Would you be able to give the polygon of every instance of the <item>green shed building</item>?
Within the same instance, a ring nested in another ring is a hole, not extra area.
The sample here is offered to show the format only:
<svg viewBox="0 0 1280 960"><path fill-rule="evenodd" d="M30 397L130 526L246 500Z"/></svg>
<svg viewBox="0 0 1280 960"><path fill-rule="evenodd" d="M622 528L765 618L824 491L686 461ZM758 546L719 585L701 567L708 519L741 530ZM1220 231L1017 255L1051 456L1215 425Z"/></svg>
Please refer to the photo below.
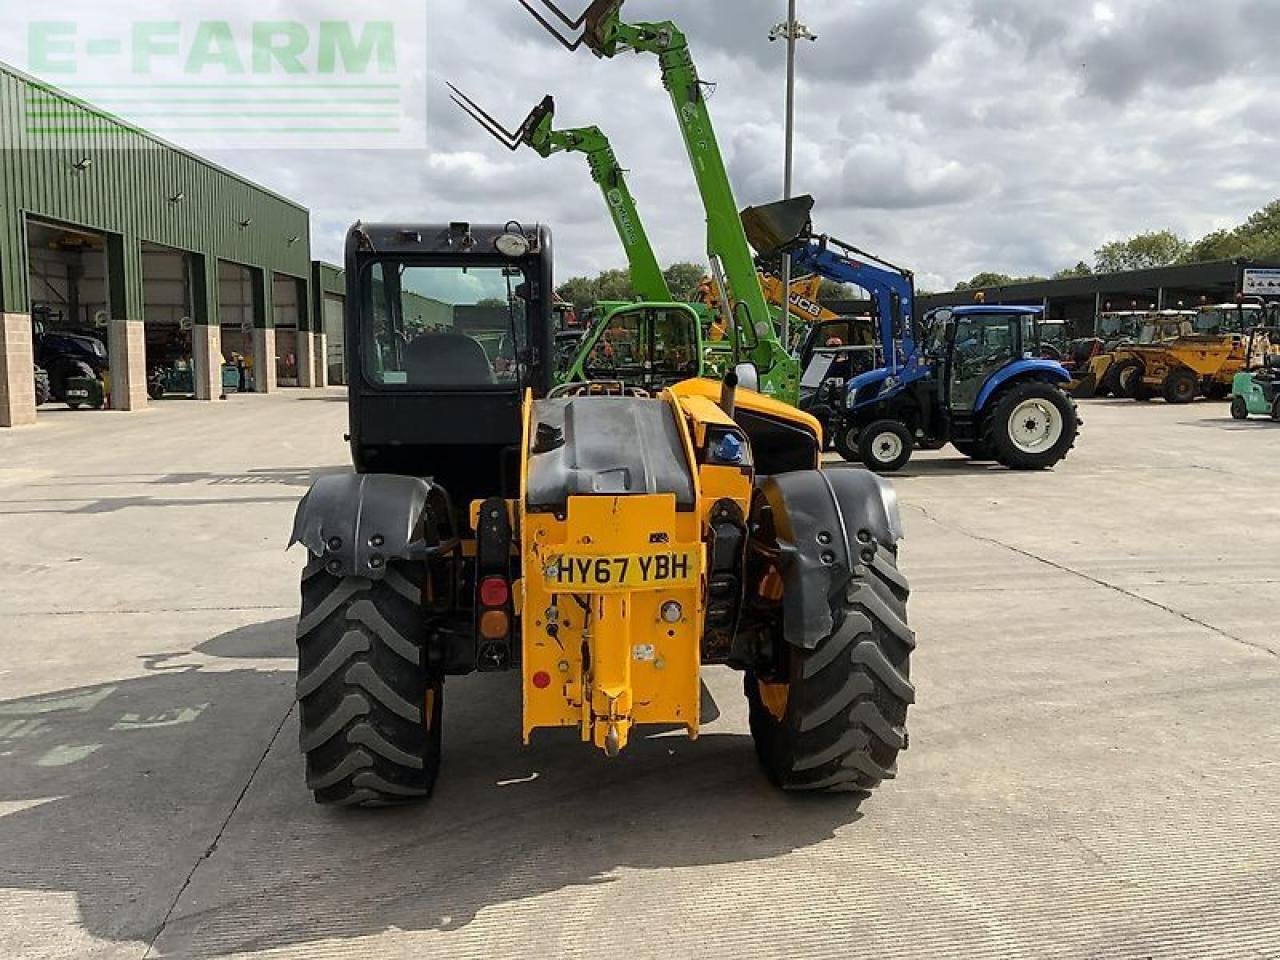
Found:
<svg viewBox="0 0 1280 960"><path fill-rule="evenodd" d="M0 427L35 422L35 363L59 341L58 332L100 339L108 351L111 407L127 411L143 407L152 398L170 390L210 401L239 386L266 393L282 385L324 386L329 365L322 325L342 287L340 272L310 260L310 214L304 207L0 63L0 390ZM45 117L50 109L66 121L55 129L30 119L37 105ZM223 371L238 366L246 370L243 379Z"/></svg>

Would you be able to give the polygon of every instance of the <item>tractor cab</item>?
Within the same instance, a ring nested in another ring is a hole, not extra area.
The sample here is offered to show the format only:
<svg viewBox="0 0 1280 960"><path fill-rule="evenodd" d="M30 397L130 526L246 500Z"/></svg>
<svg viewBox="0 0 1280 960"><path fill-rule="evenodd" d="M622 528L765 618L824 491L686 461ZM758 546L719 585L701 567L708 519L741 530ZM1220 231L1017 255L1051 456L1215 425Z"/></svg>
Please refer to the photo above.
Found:
<svg viewBox="0 0 1280 960"><path fill-rule="evenodd" d="M934 323L940 339L935 339L935 347L942 362L937 388L947 409L962 415L973 411L986 384L1003 369L1016 362L1041 356L1043 348L1039 308L983 306L978 308L955 308L940 324Z"/></svg>
<svg viewBox="0 0 1280 960"><path fill-rule="evenodd" d="M564 378L565 383L605 382L654 393L664 388L703 374L703 344L700 318L697 312L687 304L638 302L615 307L603 322L597 324L582 342L578 354Z"/></svg>
<svg viewBox="0 0 1280 960"><path fill-rule="evenodd" d="M1245 301L1236 301L1222 304L1202 306L1192 314L1192 334L1202 336L1227 336L1242 337L1248 330L1266 323L1266 307L1261 302Z"/></svg>
<svg viewBox="0 0 1280 960"><path fill-rule="evenodd" d="M463 505L473 495L494 493L493 477L502 477L502 490L514 493L518 485L522 395L526 389L543 396L551 387L554 362L550 233L543 228L526 229L513 222L505 226L458 223L426 226L356 225L348 234L346 332L352 374L349 392L350 444L358 472L432 476Z"/></svg>

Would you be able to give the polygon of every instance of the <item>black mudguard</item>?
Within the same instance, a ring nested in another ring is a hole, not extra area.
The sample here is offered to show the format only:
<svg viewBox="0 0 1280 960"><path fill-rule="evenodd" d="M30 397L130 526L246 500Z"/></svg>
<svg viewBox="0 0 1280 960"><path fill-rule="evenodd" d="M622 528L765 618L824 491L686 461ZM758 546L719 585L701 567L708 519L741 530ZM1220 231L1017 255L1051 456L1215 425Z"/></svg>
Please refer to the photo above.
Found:
<svg viewBox="0 0 1280 960"><path fill-rule="evenodd" d="M799 471L765 478L760 485L760 494L772 510L774 527L781 553L781 571L784 580L783 611L785 636L789 642L811 650L835 629L835 610L843 607L845 593L855 566L864 563L864 551L893 550L903 535L895 491L889 483L868 471L857 469Z"/></svg>
<svg viewBox="0 0 1280 960"><path fill-rule="evenodd" d="M428 480L413 477L377 474L347 474L321 477L299 503L289 546L300 542L316 557L325 559L328 572L337 577L357 576L375 580L383 579L390 559L424 559L435 541L433 524L423 522L433 501L444 494Z"/></svg>

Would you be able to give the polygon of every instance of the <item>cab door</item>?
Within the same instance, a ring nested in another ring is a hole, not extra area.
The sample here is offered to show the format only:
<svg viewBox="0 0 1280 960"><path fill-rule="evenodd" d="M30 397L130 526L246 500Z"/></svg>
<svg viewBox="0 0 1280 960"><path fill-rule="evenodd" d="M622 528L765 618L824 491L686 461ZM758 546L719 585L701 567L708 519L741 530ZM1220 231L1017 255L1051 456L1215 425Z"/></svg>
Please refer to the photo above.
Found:
<svg viewBox="0 0 1280 960"><path fill-rule="evenodd" d="M950 360L947 380L948 406L954 412L972 411L982 386L992 374L1016 358L1017 354L1019 315L972 314L956 317L950 353Z"/></svg>

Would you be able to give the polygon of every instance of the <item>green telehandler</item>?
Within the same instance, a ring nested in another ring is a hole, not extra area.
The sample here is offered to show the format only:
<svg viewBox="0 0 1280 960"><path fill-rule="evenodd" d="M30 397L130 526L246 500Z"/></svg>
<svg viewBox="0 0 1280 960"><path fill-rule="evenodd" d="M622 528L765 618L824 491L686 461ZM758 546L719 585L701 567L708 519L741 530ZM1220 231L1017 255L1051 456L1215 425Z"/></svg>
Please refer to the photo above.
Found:
<svg viewBox="0 0 1280 960"><path fill-rule="evenodd" d="M673 298L610 140L598 126L558 129L554 127L555 104L553 96L546 96L515 130L509 129L454 85L448 84L455 103L509 150L515 151L522 143L546 159L560 152L577 152L586 156L593 179L598 185L628 260L631 285L642 300L653 303L670 302ZM719 296L707 296L703 301L690 304L701 320L701 351L706 375L719 377L734 364L736 334L732 316ZM562 380L587 380L592 351L598 348L613 319L612 312L624 302L604 302L598 305L602 315L581 343L581 350L562 372ZM799 297L789 308L796 325L813 323L813 306ZM767 282L764 286L772 318L777 322L781 314L780 296L771 296ZM707 289L714 289L714 284L706 280Z"/></svg>
<svg viewBox="0 0 1280 960"><path fill-rule="evenodd" d="M652 389L678 382L688 376L719 375L732 364L732 340L713 341L708 335L715 318L707 306L676 301L665 278L611 143L597 126L562 129L554 128L555 104L553 96L546 96L514 131L508 129L453 84L448 84L454 102L501 144L513 152L524 144L546 159L564 151L586 156L593 179L598 185L628 260L631 284L640 301L607 301L597 304L599 315L557 377L560 382L573 383L595 380L620 380L631 386Z"/></svg>
<svg viewBox="0 0 1280 960"><path fill-rule="evenodd" d="M700 79L684 34L671 22L628 24L619 15L624 0L595 0L581 16L572 20L549 0L540 2L571 34L569 38L527 0L517 1L560 43L572 52L585 45L599 58L612 58L625 51L657 55L664 83L674 107L706 217L707 229L707 254L713 276L733 317L730 325L736 357L755 368L742 382L793 406L798 403L800 371L798 362L782 341L775 320L781 310L770 306L761 285L756 264L739 217L739 209L718 143ZM804 201L797 201L793 217L780 217L780 222L794 220L794 232L797 237L808 222L809 211Z"/></svg>

